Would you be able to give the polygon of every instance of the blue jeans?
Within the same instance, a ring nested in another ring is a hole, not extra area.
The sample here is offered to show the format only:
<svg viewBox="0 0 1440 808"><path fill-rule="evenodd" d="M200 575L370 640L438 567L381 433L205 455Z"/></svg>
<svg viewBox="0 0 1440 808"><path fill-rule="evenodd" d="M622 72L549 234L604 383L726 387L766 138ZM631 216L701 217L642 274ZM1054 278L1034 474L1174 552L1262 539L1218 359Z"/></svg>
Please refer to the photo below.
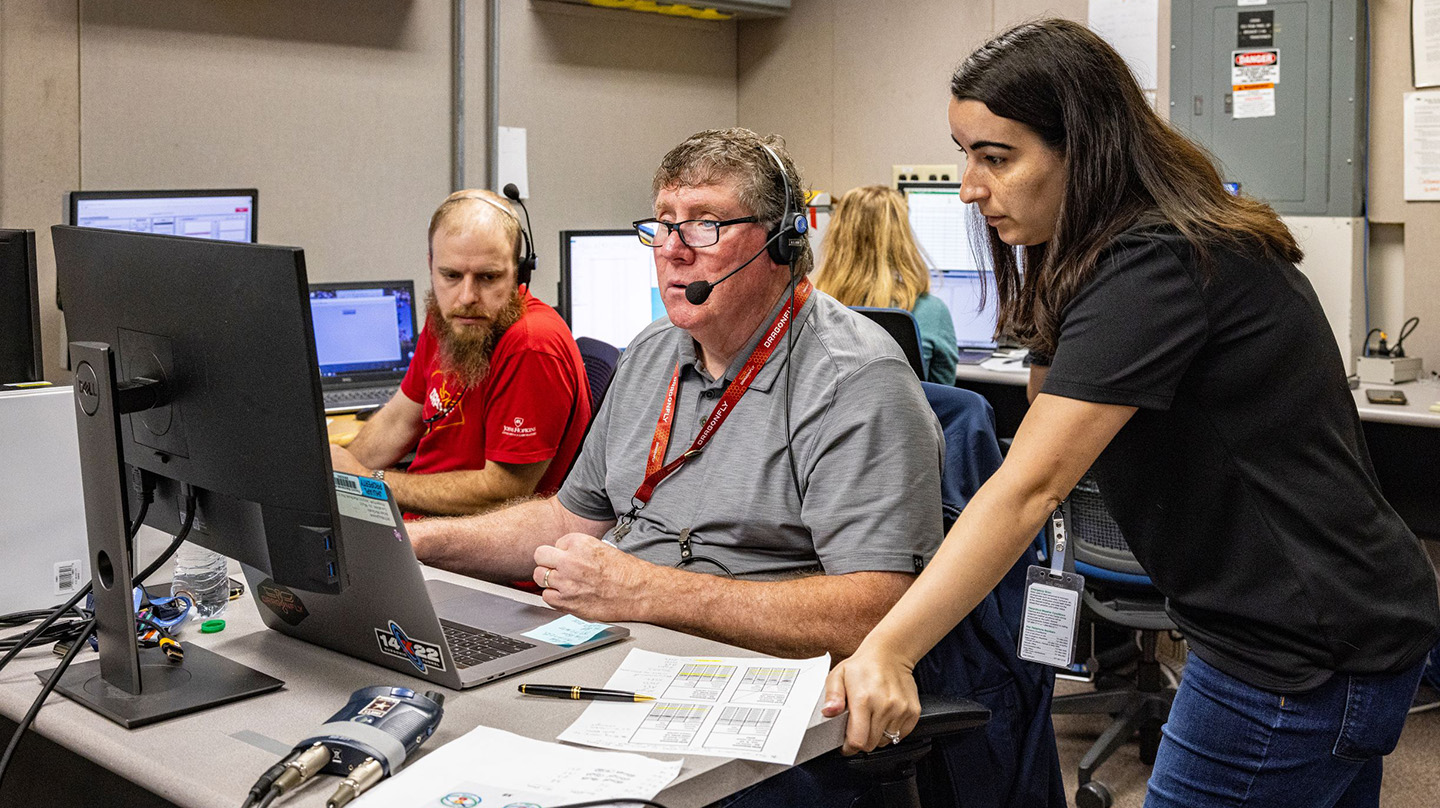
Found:
<svg viewBox="0 0 1440 808"><path fill-rule="evenodd" d="M1196 806L1245 806L1249 808L1373 808L1378 805L1384 756L1394 749L1399 737L1424 664L1418 664L1402 674L1380 676L1335 675L1322 686L1302 694L1275 694L1249 685L1210 666L1191 653L1163 735L1145 803L1146 808L1174 808Z"/></svg>

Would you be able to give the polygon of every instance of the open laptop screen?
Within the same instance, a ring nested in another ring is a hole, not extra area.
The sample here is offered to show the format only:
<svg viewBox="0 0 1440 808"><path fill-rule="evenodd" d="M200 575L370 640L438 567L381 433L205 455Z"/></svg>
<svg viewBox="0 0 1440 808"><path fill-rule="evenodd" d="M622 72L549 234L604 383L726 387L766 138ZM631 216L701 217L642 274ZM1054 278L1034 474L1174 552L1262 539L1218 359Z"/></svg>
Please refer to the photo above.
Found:
<svg viewBox="0 0 1440 808"><path fill-rule="evenodd" d="M390 281L310 284L310 300L317 355L323 385L353 382L382 383L402 379L414 354L416 339L416 322L413 281Z"/></svg>

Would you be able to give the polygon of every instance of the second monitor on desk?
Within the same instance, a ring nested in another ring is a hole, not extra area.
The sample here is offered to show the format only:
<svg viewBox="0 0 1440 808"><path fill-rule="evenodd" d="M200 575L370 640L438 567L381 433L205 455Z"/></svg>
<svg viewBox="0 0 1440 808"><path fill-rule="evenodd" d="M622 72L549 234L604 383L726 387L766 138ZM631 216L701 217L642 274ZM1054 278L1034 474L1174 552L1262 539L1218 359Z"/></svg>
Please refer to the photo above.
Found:
<svg viewBox="0 0 1440 808"><path fill-rule="evenodd" d="M557 310L566 321L575 337L589 337L623 349L651 322L666 315L658 287L653 249L641 243L633 229L561 231L560 236L561 260Z"/></svg>

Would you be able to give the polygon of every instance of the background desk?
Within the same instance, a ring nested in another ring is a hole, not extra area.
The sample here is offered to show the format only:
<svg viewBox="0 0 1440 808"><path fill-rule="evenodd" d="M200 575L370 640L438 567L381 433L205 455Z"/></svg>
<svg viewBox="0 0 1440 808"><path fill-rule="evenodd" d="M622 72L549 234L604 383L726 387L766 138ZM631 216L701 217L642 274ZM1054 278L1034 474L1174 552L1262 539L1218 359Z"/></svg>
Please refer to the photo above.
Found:
<svg viewBox="0 0 1440 808"><path fill-rule="evenodd" d="M419 752L424 754L481 724L550 742L586 708L587 703L521 697L514 688L525 674L463 692L450 690L266 630L249 595L230 604L225 632L205 636L190 628L181 637L286 681L284 690L128 732L60 696L51 696L34 725L45 738L143 787L173 804L198 808L238 807L254 780L293 745L314 731L359 688L379 684L442 690L446 697L444 718L434 737ZM632 648L684 655L757 656L747 651L644 624L629 624L632 638L546 666L534 675L546 681L603 685ZM656 798L671 808L704 805L785 769L782 765L690 755L676 780ZM14 722L21 717L41 687L34 673L56 665L47 649L26 652L0 673L0 712ZM804 761L841 745L845 719L821 719L817 707L798 759ZM279 807L319 808L340 780L326 776L277 802ZM537 603L534 596L435 570L426 570L427 577L450 580ZM32 772L13 764L1 803L12 804L16 782ZM90 791L90 804L116 804L114 796ZM483 761L477 761L477 772L483 776ZM94 658L88 650L78 660ZM35 737L21 743L34 747Z"/></svg>
<svg viewBox="0 0 1440 808"><path fill-rule="evenodd" d="M1440 439L1440 413L1431 412L1428 406L1440 401L1440 382L1432 379L1396 385L1363 385L1353 393L1370 455L1384 495L1414 532L1424 538L1440 541ZM981 393L995 409L998 435L1012 438L1028 407L1026 392L1028 373L990 371L977 366L959 365L955 385ZM1406 393L1408 404L1403 406L1370 404L1365 395L1366 389L1398 389Z"/></svg>
<svg viewBox="0 0 1440 808"><path fill-rule="evenodd" d="M1440 384L1432 379L1396 385L1363 385L1353 393L1360 415L1368 448L1384 495L1415 533L1423 538L1440 541L1440 445L1440 413L1429 412L1430 405L1440 401ZM1408 400L1407 405L1381 405L1369 403L1364 392L1369 389L1403 390Z"/></svg>

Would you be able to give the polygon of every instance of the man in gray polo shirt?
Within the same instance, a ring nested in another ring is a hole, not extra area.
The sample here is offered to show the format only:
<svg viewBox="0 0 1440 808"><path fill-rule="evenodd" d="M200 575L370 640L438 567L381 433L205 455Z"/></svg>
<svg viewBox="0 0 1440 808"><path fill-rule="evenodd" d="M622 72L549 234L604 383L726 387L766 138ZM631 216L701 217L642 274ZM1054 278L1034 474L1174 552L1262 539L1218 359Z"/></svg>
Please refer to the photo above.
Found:
<svg viewBox="0 0 1440 808"><path fill-rule="evenodd" d="M499 582L533 577L550 605L592 620L648 622L773 654L847 656L901 595L942 539L939 483L943 436L913 373L890 336L803 280L813 262L806 243L778 223L805 210L801 181L778 139L734 129L701 132L670 151L655 176L655 218L637 223L637 234L654 248L660 292L668 316L645 329L626 350L574 468L557 495L481 516L412 523L410 537L422 562ZM707 299L692 303L685 290L700 280L715 284ZM781 241L793 244L791 256L773 248Z"/></svg>

